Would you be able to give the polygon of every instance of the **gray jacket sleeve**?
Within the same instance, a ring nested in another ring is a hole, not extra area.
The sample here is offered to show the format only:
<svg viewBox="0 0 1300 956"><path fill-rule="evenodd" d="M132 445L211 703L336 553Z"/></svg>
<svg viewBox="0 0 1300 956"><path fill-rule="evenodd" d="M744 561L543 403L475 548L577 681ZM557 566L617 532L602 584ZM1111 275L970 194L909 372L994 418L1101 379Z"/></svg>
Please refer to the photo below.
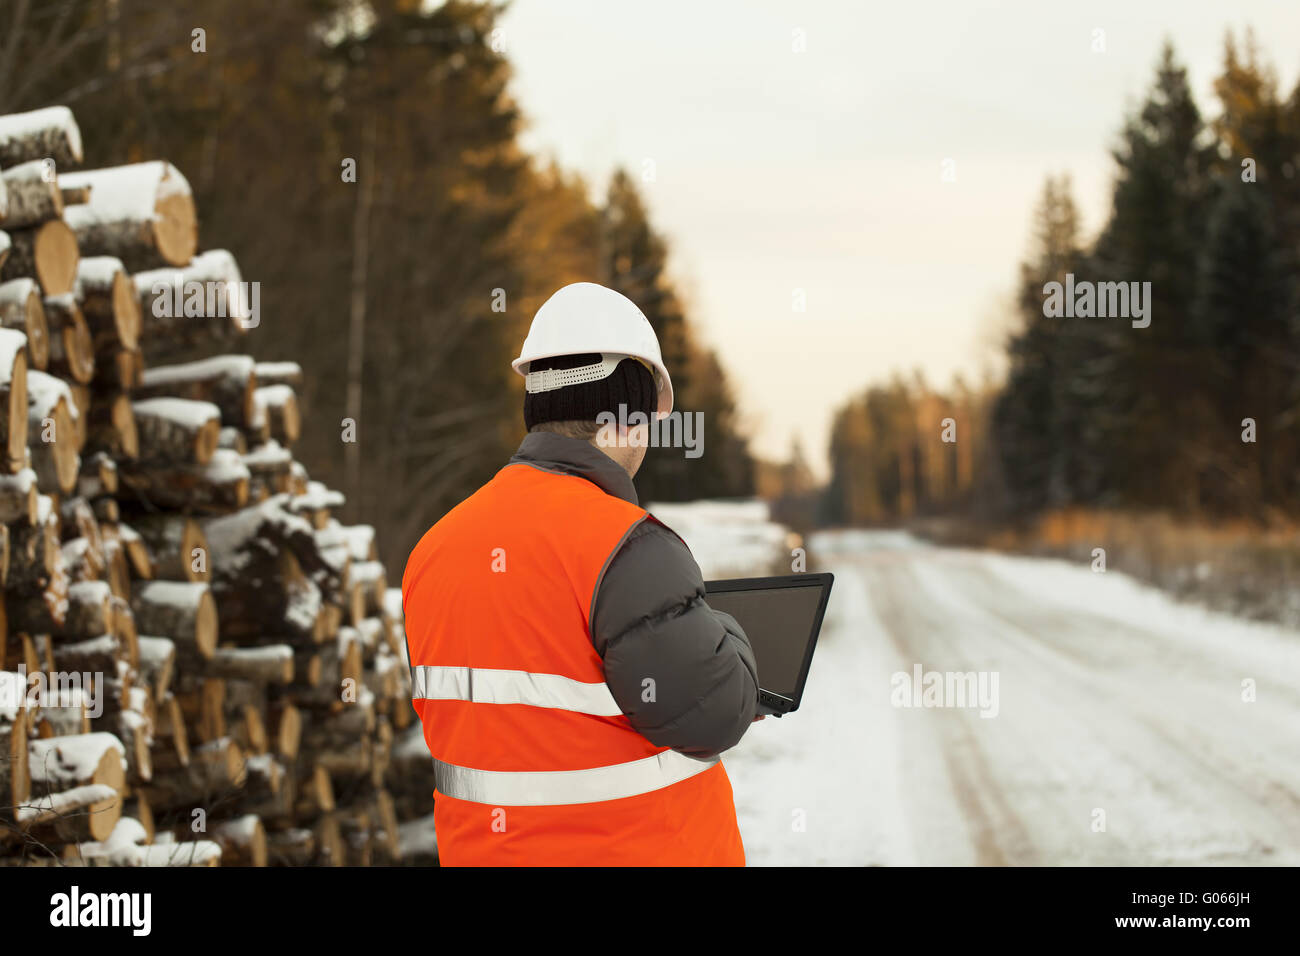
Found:
<svg viewBox="0 0 1300 956"><path fill-rule="evenodd" d="M708 607L700 568L677 535L650 518L635 528L609 562L593 600L590 629L593 642L604 663L606 683L633 727L651 742L700 759L713 757L737 744L757 715L758 683L755 661L747 637L733 617Z"/></svg>

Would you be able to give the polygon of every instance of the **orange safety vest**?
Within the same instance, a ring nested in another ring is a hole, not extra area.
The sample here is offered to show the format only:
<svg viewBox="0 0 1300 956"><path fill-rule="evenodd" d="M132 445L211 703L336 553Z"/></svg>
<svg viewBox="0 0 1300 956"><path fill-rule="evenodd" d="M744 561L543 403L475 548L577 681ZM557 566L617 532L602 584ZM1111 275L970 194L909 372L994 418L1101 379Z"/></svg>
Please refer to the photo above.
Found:
<svg viewBox="0 0 1300 956"><path fill-rule="evenodd" d="M412 551L403 578L403 602L414 702L435 767L434 813L440 861L446 865L745 865L730 781L719 759L700 761L652 743L633 729L604 682L603 661L591 643L589 613L607 562L648 512L582 479L516 463L508 466L431 528Z"/></svg>

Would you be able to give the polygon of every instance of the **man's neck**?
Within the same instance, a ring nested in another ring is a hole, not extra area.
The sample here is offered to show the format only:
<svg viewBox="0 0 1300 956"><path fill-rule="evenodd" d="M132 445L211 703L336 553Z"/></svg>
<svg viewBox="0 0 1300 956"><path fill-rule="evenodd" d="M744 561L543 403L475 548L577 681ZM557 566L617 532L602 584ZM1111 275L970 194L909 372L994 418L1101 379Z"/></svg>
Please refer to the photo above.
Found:
<svg viewBox="0 0 1300 956"><path fill-rule="evenodd" d="M598 438L594 438L589 442L592 446L615 462L631 477L635 476L637 460L636 450L627 446L613 445L601 445Z"/></svg>

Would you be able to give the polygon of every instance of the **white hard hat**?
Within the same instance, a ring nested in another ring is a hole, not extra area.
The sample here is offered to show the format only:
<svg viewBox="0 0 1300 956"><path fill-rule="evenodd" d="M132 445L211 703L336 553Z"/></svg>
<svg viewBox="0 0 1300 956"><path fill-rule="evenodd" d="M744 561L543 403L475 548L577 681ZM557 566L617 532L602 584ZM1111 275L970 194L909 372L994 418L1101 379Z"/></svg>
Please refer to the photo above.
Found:
<svg viewBox="0 0 1300 956"><path fill-rule="evenodd" d="M525 377L527 391L534 393L602 379L609 376L624 357L638 358L652 370L658 394L657 418L667 417L673 406L673 391L670 377L663 362L657 337L648 319L632 301L618 292L595 283L580 282L567 285L555 292L536 312L518 358L512 362L512 368ZM527 365L534 360L586 353L600 353L602 362L572 369L529 372Z"/></svg>

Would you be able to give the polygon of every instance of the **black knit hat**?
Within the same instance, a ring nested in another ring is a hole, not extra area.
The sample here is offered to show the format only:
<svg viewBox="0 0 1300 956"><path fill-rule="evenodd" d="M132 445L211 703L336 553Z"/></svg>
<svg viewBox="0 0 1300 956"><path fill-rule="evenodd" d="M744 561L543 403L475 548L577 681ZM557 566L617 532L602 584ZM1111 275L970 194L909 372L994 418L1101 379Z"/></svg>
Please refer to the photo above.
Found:
<svg viewBox="0 0 1300 956"><path fill-rule="evenodd" d="M612 373L606 378L543 392L526 393L523 410L526 428L530 430L537 424L556 421L596 422L601 412L610 412L618 419L620 405L625 406L627 416L639 410L651 421L657 408L657 392L651 371L636 359L626 358L620 361ZM547 369L567 369L599 363L602 356L596 352L535 360L529 363L528 371L541 371Z"/></svg>

